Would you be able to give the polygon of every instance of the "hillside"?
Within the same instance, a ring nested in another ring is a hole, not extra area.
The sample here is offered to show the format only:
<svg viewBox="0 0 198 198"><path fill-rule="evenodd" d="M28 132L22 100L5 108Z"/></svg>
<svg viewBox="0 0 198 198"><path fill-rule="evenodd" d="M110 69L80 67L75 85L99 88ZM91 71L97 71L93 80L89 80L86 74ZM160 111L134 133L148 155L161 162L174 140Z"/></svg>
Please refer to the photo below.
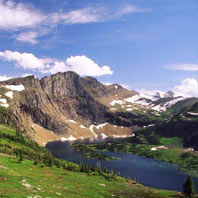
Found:
<svg viewBox="0 0 198 198"><path fill-rule="evenodd" d="M62 197L91 197L112 197L134 198L138 197L147 198L157 198L174 197L180 194L169 191L155 189L146 187L134 181L119 177L114 172L113 174L105 172L99 169L94 168L90 169L89 167L83 169L79 166L66 161L62 161L54 158L48 151L37 144L20 135L21 133L5 125L0 125L0 188L0 197L14 198L31 197L49 197L53 198Z"/></svg>
<svg viewBox="0 0 198 198"><path fill-rule="evenodd" d="M183 139L183 146L186 147L191 147L196 150L198 149L197 142L198 144L198 104L197 99L189 99L180 103L181 104L179 107L179 103L172 107L169 111L168 113L173 112L174 112L170 118L170 119L163 122L147 129L145 130L144 135L145 133L149 134L153 133L159 136L171 138L174 137L178 137Z"/></svg>

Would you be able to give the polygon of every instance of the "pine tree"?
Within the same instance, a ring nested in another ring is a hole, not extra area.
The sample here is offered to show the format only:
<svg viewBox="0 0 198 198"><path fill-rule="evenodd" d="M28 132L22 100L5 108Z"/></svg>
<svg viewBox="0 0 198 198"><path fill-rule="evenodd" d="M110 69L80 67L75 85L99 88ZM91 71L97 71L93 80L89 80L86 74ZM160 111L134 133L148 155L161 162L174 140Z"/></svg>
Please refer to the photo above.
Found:
<svg viewBox="0 0 198 198"><path fill-rule="evenodd" d="M196 195L196 193L193 181L191 178L192 177L188 177L186 181L183 186L183 194L184 194L186 198L194 198Z"/></svg>
<svg viewBox="0 0 198 198"><path fill-rule="evenodd" d="M23 155L21 153L18 161L20 163L22 163L23 159Z"/></svg>

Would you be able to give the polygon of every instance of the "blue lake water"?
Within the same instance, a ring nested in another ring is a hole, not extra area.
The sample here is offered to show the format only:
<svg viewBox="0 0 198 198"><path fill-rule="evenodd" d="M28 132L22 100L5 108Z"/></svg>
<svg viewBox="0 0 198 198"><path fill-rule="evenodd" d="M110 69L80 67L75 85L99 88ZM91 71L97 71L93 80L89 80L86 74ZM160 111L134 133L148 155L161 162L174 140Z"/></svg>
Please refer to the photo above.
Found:
<svg viewBox="0 0 198 198"><path fill-rule="evenodd" d="M141 157L133 154L129 154L113 152L105 152L106 155L118 157L121 159L119 160L113 160L107 161L87 158L80 152L73 151L71 147L73 142L66 142L56 141L54 142L50 142L45 146L58 158L70 161L77 163L85 163L93 165L100 162L102 168L105 167L109 169L115 171L120 172L121 176L125 176L132 179L136 178L138 182L147 186L163 189L182 191L182 187L188 175L187 173L175 166L169 163L164 162L149 158ZM196 188L198 187L198 178L194 177L193 178ZM103 141L105 140L100 140Z"/></svg>

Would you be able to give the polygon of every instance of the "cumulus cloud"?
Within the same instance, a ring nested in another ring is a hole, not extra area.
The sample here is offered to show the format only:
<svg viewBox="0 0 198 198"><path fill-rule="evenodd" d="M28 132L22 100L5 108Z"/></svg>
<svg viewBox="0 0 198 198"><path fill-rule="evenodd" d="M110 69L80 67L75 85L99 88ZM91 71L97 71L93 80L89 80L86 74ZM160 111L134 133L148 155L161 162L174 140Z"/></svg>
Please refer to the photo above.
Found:
<svg viewBox="0 0 198 198"><path fill-rule="evenodd" d="M40 70L40 71L44 69L45 68L44 61L43 59L40 59L34 56L33 54L29 53L20 53L16 51L14 52L7 50L3 52L0 52L0 59L2 59L4 61L10 62L14 62L16 66L20 67L24 69L36 70Z"/></svg>
<svg viewBox="0 0 198 198"><path fill-rule="evenodd" d="M4 61L10 62L14 62L15 65L24 69L29 70L38 71L42 73L48 73L53 74L58 72L73 71L74 71L81 75L96 76L110 75L114 73L113 72L109 66L103 65L105 66L100 66L92 60L84 55L80 56L72 56L66 59L66 61L59 61L54 59L48 58L38 58L34 55L31 53L26 53L14 52L7 50L3 52L0 52L0 59Z"/></svg>
<svg viewBox="0 0 198 198"><path fill-rule="evenodd" d="M35 26L46 20L44 15L40 12L37 10L30 8L24 4L22 3L14 3L14 2L10 0L8 1L0 0L0 29L7 30L15 30L19 28L30 27L31 27Z"/></svg>
<svg viewBox="0 0 198 198"><path fill-rule="evenodd" d="M197 80L193 78L186 78L188 79L184 79L181 83L180 85L174 87L173 91L178 95L186 97L198 97L198 78Z"/></svg>
<svg viewBox="0 0 198 198"><path fill-rule="evenodd" d="M113 72L110 68L110 67L105 65L100 67L99 65L89 58L84 55L80 56L72 56L68 58L67 57L66 64L70 70L76 71L78 73L82 75L94 76L98 76L109 75L113 74Z"/></svg>
<svg viewBox="0 0 198 198"><path fill-rule="evenodd" d="M198 64L183 63L177 63L179 64L175 64L166 66L166 69L175 70L190 71L198 71Z"/></svg>

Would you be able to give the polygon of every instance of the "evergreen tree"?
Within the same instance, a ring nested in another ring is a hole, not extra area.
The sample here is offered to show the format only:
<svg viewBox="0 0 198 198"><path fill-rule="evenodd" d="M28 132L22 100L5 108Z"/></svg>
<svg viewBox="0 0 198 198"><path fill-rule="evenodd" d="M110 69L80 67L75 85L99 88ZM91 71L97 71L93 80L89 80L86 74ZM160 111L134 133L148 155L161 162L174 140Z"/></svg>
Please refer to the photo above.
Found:
<svg viewBox="0 0 198 198"><path fill-rule="evenodd" d="M195 198L196 194L196 193L193 181L191 178L192 177L188 177L186 181L183 186L183 194L184 194L186 198Z"/></svg>
<svg viewBox="0 0 198 198"><path fill-rule="evenodd" d="M22 163L23 159L23 155L21 153L18 161L20 163Z"/></svg>
<svg viewBox="0 0 198 198"><path fill-rule="evenodd" d="M36 156L34 159L34 165L38 165L38 158Z"/></svg>
<svg viewBox="0 0 198 198"><path fill-rule="evenodd" d="M105 173L109 173L107 168L105 167L104 166L103 172Z"/></svg>

